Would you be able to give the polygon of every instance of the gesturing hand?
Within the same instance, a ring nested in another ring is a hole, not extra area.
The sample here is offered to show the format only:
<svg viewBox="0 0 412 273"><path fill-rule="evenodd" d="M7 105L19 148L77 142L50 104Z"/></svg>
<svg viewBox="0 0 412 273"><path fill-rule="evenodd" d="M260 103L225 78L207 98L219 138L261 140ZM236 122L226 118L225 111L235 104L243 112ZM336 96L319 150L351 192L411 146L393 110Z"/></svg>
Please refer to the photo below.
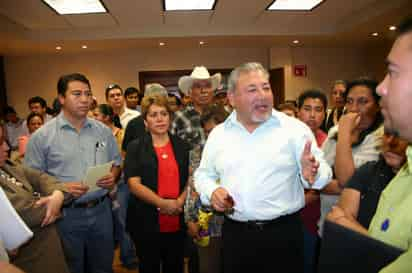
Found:
<svg viewBox="0 0 412 273"><path fill-rule="evenodd" d="M319 163L316 159L312 154L311 149L312 142L313 141L309 140L305 143L304 149L301 156L301 162L302 174L303 178L311 184L315 183L315 179L319 167Z"/></svg>
<svg viewBox="0 0 412 273"><path fill-rule="evenodd" d="M35 204L36 207L46 206L46 214L43 220L41 225L42 227L52 223L58 218L60 217L60 211L64 200L64 196L62 192L60 191L54 191L50 196L40 198Z"/></svg>

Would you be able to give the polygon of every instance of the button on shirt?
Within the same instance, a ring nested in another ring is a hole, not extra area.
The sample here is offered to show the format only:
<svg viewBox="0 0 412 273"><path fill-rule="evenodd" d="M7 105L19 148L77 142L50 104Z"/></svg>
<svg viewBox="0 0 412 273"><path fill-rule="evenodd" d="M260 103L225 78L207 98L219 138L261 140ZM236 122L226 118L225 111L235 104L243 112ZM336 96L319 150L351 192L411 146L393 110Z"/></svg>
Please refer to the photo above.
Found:
<svg viewBox="0 0 412 273"><path fill-rule="evenodd" d="M59 180L63 182L82 181L89 167L113 161L115 166L120 166L121 158L116 142L111 130L101 122L87 118L79 133L64 117L64 113L60 113L57 117L44 125L32 135L27 146L24 161L26 165L45 172L55 177ZM107 194L107 189L100 189L94 192L87 193L75 201L79 203L90 201Z"/></svg>
<svg viewBox="0 0 412 273"><path fill-rule="evenodd" d="M410 144L407 150L407 163L400 169L398 173L391 181L382 193L378 205L376 212L369 227L369 235L391 245L398 247L406 251L393 262L381 269L380 273L402 273L411 272L412 264L412 214L410 213L412 209L412 147Z"/></svg>
<svg viewBox="0 0 412 273"><path fill-rule="evenodd" d="M251 133L246 130L237 120L236 111L232 112L226 121L213 129L206 143L199 168L195 171L195 186L201 197L202 203L209 204L212 193L220 186L226 189L235 201L235 212L228 216L238 221L257 220L268 220L296 212L304 206L304 186L309 187L308 183L301 178L301 167L300 160L306 140L312 140L312 153L320 163L317 176L312 188L321 189L330 181L332 173L330 168L323 158L321 150L317 147L315 139L310 129L303 123L282 113L273 110L271 117ZM220 185L215 182L220 179Z"/></svg>

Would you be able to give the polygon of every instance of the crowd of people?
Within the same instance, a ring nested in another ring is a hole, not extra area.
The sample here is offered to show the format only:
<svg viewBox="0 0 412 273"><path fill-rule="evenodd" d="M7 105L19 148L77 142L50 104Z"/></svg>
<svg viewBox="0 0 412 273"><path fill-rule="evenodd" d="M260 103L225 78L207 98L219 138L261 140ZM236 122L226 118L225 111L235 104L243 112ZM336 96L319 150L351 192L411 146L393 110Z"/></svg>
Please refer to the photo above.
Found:
<svg viewBox="0 0 412 273"><path fill-rule="evenodd" d="M143 93L133 86L123 90L119 84L111 84L104 90L105 102L100 104L93 95L90 81L85 75L78 73L63 75L57 80L57 97L51 110L43 98L36 96L28 100L29 113L26 119L20 118L12 105L3 109L4 122L0 128L0 186L21 218L34 233L33 238L16 249L4 249L0 235L0 272L32 272L111 273L115 248L119 246L121 266L142 273L183 273L186 256L190 273L273 272L278 268L291 273L316 273L325 220L334 222L402 249L404 254L382 268L380 273L405 272L412 271L412 217L407 212L412 206L412 166L412 129L410 125L412 92L412 17L399 26L397 38L388 56L388 73L380 84L375 80L363 77L347 81L337 80L332 83L329 103L326 93L317 89L303 90L295 101L289 101L275 107L268 71L259 63L245 63L233 69L228 78L227 86L222 84L222 76L218 73L211 75L205 66L195 66L191 74L180 78L178 82L179 92L169 90L158 83L147 84ZM107 164L110 168L90 186L83 179L90 168Z"/></svg>

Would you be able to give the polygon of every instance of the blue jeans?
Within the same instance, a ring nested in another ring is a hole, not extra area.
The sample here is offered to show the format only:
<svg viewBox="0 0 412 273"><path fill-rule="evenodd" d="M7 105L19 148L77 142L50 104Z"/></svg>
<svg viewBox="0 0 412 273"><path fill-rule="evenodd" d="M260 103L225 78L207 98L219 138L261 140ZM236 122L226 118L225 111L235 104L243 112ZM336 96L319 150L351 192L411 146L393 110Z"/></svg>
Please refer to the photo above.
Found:
<svg viewBox="0 0 412 273"><path fill-rule="evenodd" d="M127 266L128 265L136 264L138 261L134 244L129 235L126 231L126 221L127 209L130 192L127 184L120 182L118 185L117 196L117 200L120 206L113 211L114 222L115 234L115 240L119 242L120 248L120 259L123 265Z"/></svg>
<svg viewBox="0 0 412 273"><path fill-rule="evenodd" d="M112 265L114 254L113 221L111 206L111 201L108 197L93 208L63 208L63 218L57 222L58 230L62 241L67 263L72 273L113 273Z"/></svg>

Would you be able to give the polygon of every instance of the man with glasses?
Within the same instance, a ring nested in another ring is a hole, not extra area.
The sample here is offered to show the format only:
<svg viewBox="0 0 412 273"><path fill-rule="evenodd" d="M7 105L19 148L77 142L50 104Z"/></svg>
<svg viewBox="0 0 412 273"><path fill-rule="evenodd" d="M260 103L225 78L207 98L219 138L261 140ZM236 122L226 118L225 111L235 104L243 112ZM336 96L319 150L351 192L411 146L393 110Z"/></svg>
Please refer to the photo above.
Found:
<svg viewBox="0 0 412 273"><path fill-rule="evenodd" d="M57 83L59 101L62 106L62 111L58 116L43 126L32 135L28 144L25 157L25 164L54 176L67 185L69 191L76 198L73 202L63 207L61 219L57 223L59 233L63 243L66 259L71 271L75 273L92 272L112 272L112 264L114 253L113 226L111 207L111 202L107 195L114 186L119 175L120 169L121 157L115 140L110 129L101 123L87 117L92 100L92 94L89 81L83 74L74 73L62 76ZM113 162L110 173L100 178L96 183L99 189L89 192L88 187L81 182L85 175L88 168L103 163Z"/></svg>

